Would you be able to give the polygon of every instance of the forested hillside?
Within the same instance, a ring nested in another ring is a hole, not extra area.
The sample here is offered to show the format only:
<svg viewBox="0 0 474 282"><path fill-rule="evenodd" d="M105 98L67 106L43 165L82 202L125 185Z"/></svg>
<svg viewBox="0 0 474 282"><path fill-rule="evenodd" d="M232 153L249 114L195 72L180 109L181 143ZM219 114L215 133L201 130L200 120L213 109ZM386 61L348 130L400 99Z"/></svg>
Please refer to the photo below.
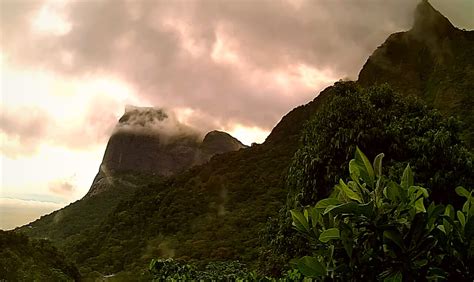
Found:
<svg viewBox="0 0 474 282"><path fill-rule="evenodd" d="M393 89L401 93L417 95L430 105L438 109L446 116L458 116L464 123L463 138L471 149L474 148L474 41L474 31L461 30L454 27L449 20L437 11L427 2L423 1L416 10L414 24L411 30L392 34L369 58L359 74L359 83L364 86L368 86L378 83L389 83Z"/></svg>
<svg viewBox="0 0 474 282"><path fill-rule="evenodd" d="M301 280L305 276L347 279L344 273L367 273L373 278L414 279L419 268L423 277L472 278L472 270L464 260L472 259L473 238L472 189L474 185L472 142L474 72L473 33L458 29L423 0L417 9L414 27L410 31L391 35L371 56L360 73L358 81L340 81L322 91L314 100L289 112L275 127L264 143L214 156L207 162L171 176L157 176L152 173L117 173L105 192L84 199L18 230L36 238L48 238L75 262L83 275L100 276L119 273L128 277L160 278L169 269L176 271L196 270L192 276L176 277L215 277L208 274L232 269L246 277L258 277L246 271L252 270L261 275ZM457 266L450 268L444 257L433 257L430 252L417 245L423 255L405 276L403 259L414 250L410 248L412 232L431 238L426 243L436 252L447 252ZM324 209L346 204L354 208L342 210L341 214L353 214L354 225L343 226L345 221L316 205L328 197ZM383 274L363 265L371 261L371 253L384 264ZM368 167L366 159L373 159L384 153L384 166L374 164ZM383 249L387 240L393 240L400 249ZM348 231L344 238L352 238L349 245L341 240L343 229ZM409 231L416 221L423 223L418 231ZM360 222L376 230L372 233L358 226ZM389 229L379 225L384 219L393 224ZM439 242L443 239L458 245L452 248ZM152 259L174 258L172 261L154 260L148 272L147 267ZM379 166L377 185L375 176L367 178ZM63 216L68 214L68 225L61 223ZM399 190L398 197L390 194L391 189ZM332 229L326 237L320 237L327 229ZM384 218L373 216L380 211ZM384 259L390 255L394 260Z"/></svg>
<svg viewBox="0 0 474 282"><path fill-rule="evenodd" d="M5 281L67 281L78 280L80 276L78 269L72 264L68 258L61 253L46 240L42 240L30 239L24 235L16 233L12 231L0 231L0 280Z"/></svg>

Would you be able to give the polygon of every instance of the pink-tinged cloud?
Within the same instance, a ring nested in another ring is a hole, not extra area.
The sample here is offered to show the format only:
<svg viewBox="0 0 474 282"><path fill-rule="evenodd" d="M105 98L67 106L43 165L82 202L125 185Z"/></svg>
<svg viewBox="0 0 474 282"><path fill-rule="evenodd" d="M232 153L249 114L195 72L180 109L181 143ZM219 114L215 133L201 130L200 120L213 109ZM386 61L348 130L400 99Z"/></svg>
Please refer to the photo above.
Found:
<svg viewBox="0 0 474 282"><path fill-rule="evenodd" d="M127 82L134 87L136 100L173 110L188 109L197 115L189 120L190 124L203 130L234 128L238 125L269 131L289 109L311 99L324 87L343 77L355 77L368 55L392 32L409 28L414 4L412 0L392 1L229 1L111 1L32 1L35 3L7 0L2 2L4 13L1 30L6 40L2 40L1 50L10 65L41 68L74 78L103 73ZM102 131L106 126L95 126L92 131ZM83 126L92 126L97 123L88 123ZM98 122L110 122L99 118ZM69 139L67 135L58 137Z"/></svg>

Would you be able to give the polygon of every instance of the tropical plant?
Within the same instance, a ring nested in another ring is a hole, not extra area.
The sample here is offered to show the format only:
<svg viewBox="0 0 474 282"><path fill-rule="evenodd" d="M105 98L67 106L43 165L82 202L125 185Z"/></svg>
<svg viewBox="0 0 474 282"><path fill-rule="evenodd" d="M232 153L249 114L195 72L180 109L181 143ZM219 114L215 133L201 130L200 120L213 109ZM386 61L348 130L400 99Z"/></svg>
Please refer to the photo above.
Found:
<svg viewBox="0 0 474 282"><path fill-rule="evenodd" d="M294 228L308 241L312 254L292 261L292 265L307 277L328 278L339 280L361 280L408 281L449 279L455 281L471 281L474 277L474 270L472 266L474 240L474 194L461 187L456 187L456 193L466 199L461 211L455 211L451 205L443 206L430 202L428 189L415 185L412 171L409 165L405 168L401 180L398 184L382 174L382 161L384 154L376 155L372 165L366 156L357 147L354 159L349 162L350 182L340 180L329 197L319 201L313 206L308 206L301 211L297 208L291 211Z"/></svg>
<svg viewBox="0 0 474 282"><path fill-rule="evenodd" d="M290 169L289 180L292 204L309 204L328 196L335 181L342 177L347 169L347 165L353 154L356 144L372 159L378 152L384 152L386 156L385 173L391 177L400 177L408 162L417 173L417 182L430 188L430 196L436 203L453 204L460 207L461 202L454 190L459 185L469 187L474 186L473 163L472 155L463 145L460 136L463 125L455 117L445 118L436 110L430 108L419 99L396 92L387 84L363 88L352 82L341 82L334 85L334 95L306 125L301 136L301 146L295 155Z"/></svg>
<svg viewBox="0 0 474 282"><path fill-rule="evenodd" d="M288 175L288 194L286 206L281 209L278 216L267 222L266 231L261 235L263 244L260 266L266 273L278 276L290 266L286 263L292 258L308 255L308 242L300 238L292 228L290 210L300 206L311 205L331 194L334 184L345 175L357 144L370 158L374 158L379 152L385 152L383 173L392 179L399 179L408 163L416 172L417 185L426 187L433 202L450 204L457 208L462 207L463 199L455 193L456 186L474 187L474 170L472 154L463 145L460 139L461 125L456 118L445 118L438 112L430 108L421 100L402 93L395 93L388 84L364 88L354 82L337 82L325 91L330 91L320 108L307 123L301 135L301 144L293 159Z"/></svg>

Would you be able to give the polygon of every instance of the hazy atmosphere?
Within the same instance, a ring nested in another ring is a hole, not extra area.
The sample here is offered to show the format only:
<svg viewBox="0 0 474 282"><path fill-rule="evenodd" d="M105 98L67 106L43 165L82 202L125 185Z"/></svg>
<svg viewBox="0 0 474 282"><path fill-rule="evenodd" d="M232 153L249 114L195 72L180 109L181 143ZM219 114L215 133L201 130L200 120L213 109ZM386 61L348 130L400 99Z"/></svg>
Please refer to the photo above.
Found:
<svg viewBox="0 0 474 282"><path fill-rule="evenodd" d="M302 0L260 1L237 0L225 1L118 1L0 0L0 67L1 71L0 134L0 229L11 229L84 197L99 167L107 141L127 105L162 107L178 121L203 133L215 129L226 131L245 144L262 143L281 117L295 107L313 99L320 90L340 79L356 79L359 71L369 56L391 33L409 29L413 20L413 12L418 1L409 0L375 1L338 0L306 1ZM474 29L474 1L466 0L447 1L433 0L431 4L461 29Z"/></svg>

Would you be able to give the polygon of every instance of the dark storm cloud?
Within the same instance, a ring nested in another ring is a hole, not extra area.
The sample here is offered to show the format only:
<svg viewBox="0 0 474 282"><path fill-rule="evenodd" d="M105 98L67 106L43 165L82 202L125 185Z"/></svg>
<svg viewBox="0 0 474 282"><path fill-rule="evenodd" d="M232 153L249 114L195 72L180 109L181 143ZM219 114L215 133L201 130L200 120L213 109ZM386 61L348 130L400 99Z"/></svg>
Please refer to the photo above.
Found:
<svg viewBox="0 0 474 282"><path fill-rule="evenodd" d="M70 31L63 35L43 34L32 31L29 23L40 6L39 1L8 1L2 1L1 31L2 35L2 50L13 64L44 67L72 75L101 72L113 74L133 84L141 97L157 106L174 109L193 108L196 118L190 120L192 125L205 129L230 126L237 123L271 129L281 116L295 106L304 103L314 97L322 87L330 83L327 78L317 82L313 90L301 82L300 65L326 72L331 80L346 77L354 78L371 52L391 33L409 28L417 1L409 0L376 1L334 0L310 1L237 0L225 1L121 1L115 0L93 1L71 1L57 10L70 24ZM287 88L278 83L279 75L286 79Z"/></svg>

